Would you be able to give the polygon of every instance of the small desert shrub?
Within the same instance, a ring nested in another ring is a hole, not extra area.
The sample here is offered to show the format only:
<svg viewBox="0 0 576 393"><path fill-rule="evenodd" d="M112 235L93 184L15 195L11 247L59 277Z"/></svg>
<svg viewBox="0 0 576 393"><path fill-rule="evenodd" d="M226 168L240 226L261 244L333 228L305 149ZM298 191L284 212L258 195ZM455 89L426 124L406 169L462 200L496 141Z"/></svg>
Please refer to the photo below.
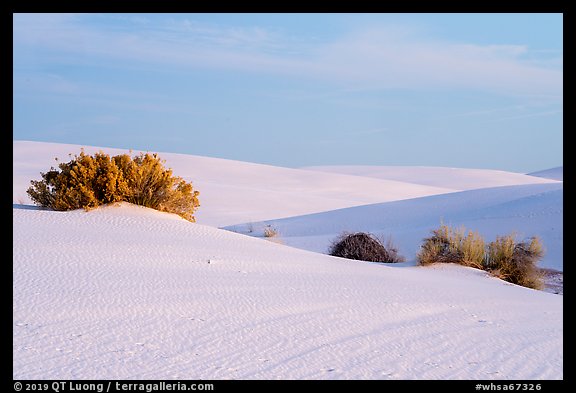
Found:
<svg viewBox="0 0 576 393"><path fill-rule="evenodd" d="M268 238L272 238L278 236L278 232L276 228L272 227L271 225L267 225L264 230L264 237Z"/></svg>
<svg viewBox="0 0 576 393"><path fill-rule="evenodd" d="M543 289L543 274L536 264L543 257L543 247L538 238L534 237L527 241L516 243L514 235L498 236L495 241L485 245L484 241L476 232L465 232L464 228L456 229L442 224L439 229L433 230L431 237L425 239L417 256L417 260L420 265L425 265L433 263L455 263L484 270L506 281L527 287L537 289Z"/></svg>
<svg viewBox="0 0 576 393"><path fill-rule="evenodd" d="M378 238L371 234L362 232L356 233L344 233L334 240L329 250L329 255L350 259L377 262L395 263L405 261L404 257L400 256L396 247L394 247L390 239L387 242L388 249Z"/></svg>
<svg viewBox="0 0 576 393"><path fill-rule="evenodd" d="M198 191L194 191L192 185L181 178L172 175L172 170L164 168L164 162L155 154L141 153L133 158L126 154L111 157L103 152L96 153L92 156L82 152L67 163L60 163L57 169L52 167L50 171L41 174L42 181L31 181L32 186L26 192L37 205L61 211L83 208L90 209L105 204L124 201L166 212L175 213L190 221L195 221L193 213L199 206Z"/></svg>
<svg viewBox="0 0 576 393"><path fill-rule="evenodd" d="M543 248L540 240L536 237L531 238L530 240L517 243L513 234L506 236L498 236L495 241L491 242L488 246L485 264L487 270L494 275L506 281L527 287L537 289L542 289L544 285L542 271L536 267L537 262L541 259L544 254Z"/></svg>
<svg viewBox="0 0 576 393"><path fill-rule="evenodd" d="M424 265L440 262L441 263L455 263L476 268L482 269L485 255L485 246L484 241L477 233L469 231L466 233L464 228L457 229L442 224L441 227L432 231L432 236L425 239L417 256L417 260L419 264Z"/></svg>

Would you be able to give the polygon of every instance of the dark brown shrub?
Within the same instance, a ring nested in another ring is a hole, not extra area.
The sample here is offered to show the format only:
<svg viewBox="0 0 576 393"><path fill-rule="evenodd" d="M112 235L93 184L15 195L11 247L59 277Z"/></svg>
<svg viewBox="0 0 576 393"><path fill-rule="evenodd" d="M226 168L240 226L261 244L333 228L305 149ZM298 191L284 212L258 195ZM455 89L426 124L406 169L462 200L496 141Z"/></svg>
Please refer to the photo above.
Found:
<svg viewBox="0 0 576 393"><path fill-rule="evenodd" d="M403 262L404 258L398 254L397 250L389 240L388 244L389 249L387 249L378 238L371 234L362 232L356 233L344 233L333 242L329 251L330 255L349 259L360 260L375 262L383 262L390 263Z"/></svg>

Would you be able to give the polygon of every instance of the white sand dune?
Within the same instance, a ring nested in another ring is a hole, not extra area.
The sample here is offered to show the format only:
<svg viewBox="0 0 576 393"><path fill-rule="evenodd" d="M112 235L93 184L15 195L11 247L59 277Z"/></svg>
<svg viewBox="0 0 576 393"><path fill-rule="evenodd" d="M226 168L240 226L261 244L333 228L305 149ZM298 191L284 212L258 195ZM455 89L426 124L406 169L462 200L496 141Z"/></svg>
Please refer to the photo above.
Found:
<svg viewBox="0 0 576 393"><path fill-rule="evenodd" d="M535 178L536 176L555 180L562 180L562 167L554 168L554 172L542 172L542 177L537 174L523 174L497 170L439 167L405 166L316 166L304 168L329 173L336 173L390 180L395 180L410 183L448 188L461 191L474 189L514 185L547 183L545 179Z"/></svg>
<svg viewBox="0 0 576 393"><path fill-rule="evenodd" d="M556 167L545 170L530 173L529 175L531 176L542 177L544 178L556 180L563 181L563 166L559 166L561 167Z"/></svg>
<svg viewBox="0 0 576 393"><path fill-rule="evenodd" d="M365 231L386 237L391 236L393 241L409 260L414 260L423 238L429 236L431 230L439 227L441 222L456 227L464 226L466 229L476 231L488 241L495 240L496 236L514 233L519 241L532 236L539 236L547 251L538 266L563 271L563 183L544 183L479 189L343 209L284 219L230 226L230 230L248 234L250 228L256 236L260 234L268 224L277 230L285 244L313 251L325 253L334 239L343 232Z"/></svg>
<svg viewBox="0 0 576 393"><path fill-rule="evenodd" d="M13 173L13 379L494 379L517 380L563 379L563 296L512 285L474 269L457 266L396 266L341 259L216 228L225 225L244 229L243 223L270 220L281 227L281 241L311 242L336 232L342 223L398 231L402 242L427 235L425 226L436 224L437 213L448 212L454 221L481 224L498 232L509 223L537 225L525 212L547 214L562 238L561 215L562 183L544 179L512 185L458 192L447 186L284 168L160 152L176 175L192 180L202 196L197 225L173 215L123 203L88 211L55 212L32 207L25 193L30 181L54 164L53 157L77 152L78 146L15 141ZM103 149L110 155L126 150ZM87 146L87 153L99 149Z"/></svg>
<svg viewBox="0 0 576 393"><path fill-rule="evenodd" d="M395 268L371 263L353 262L300 250L185 221L175 216L127 205L90 211L56 212L14 208L13 342L14 378L55 379L172 379L309 379L562 379L562 297L507 284L473 269L445 266L433 268Z"/></svg>
<svg viewBox="0 0 576 393"><path fill-rule="evenodd" d="M166 160L166 166L172 168L175 174L191 182L201 193L200 201L202 206L197 215L198 222L218 227L240 223L286 217L386 201L398 200L456 191L452 188L417 185L403 182L294 169L229 160L171 153L159 153L160 157ZM13 198L16 203L32 203L25 193L32 179L40 180L40 172L45 172L52 166L56 166L55 156L66 163L70 159L69 154L79 154L82 148L89 154L101 150L111 155L129 153L129 150L86 146L23 141L14 141L14 177Z"/></svg>

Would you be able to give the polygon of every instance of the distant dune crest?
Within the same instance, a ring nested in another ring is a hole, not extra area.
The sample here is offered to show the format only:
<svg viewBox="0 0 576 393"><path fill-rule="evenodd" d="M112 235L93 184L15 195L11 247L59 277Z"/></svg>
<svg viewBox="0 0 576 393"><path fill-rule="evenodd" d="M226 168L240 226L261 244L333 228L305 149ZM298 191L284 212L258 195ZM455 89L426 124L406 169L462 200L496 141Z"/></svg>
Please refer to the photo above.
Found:
<svg viewBox="0 0 576 393"><path fill-rule="evenodd" d="M533 176L546 178L556 180L563 181L563 166L558 166L560 167L556 167L545 170L529 173L529 175Z"/></svg>

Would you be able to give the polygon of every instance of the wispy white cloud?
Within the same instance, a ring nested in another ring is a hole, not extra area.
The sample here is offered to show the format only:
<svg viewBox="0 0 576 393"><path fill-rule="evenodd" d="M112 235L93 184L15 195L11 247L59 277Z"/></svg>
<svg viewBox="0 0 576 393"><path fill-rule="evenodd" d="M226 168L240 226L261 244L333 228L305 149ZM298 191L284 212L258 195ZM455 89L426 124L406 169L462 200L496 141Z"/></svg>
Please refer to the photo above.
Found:
<svg viewBox="0 0 576 393"><path fill-rule="evenodd" d="M232 49L236 51L245 50L262 50L279 48L280 38L277 34L263 28L257 26L247 27L225 27L203 24L194 21L187 18L180 20L171 19L160 25L159 28L169 33L178 35L182 42L193 41L194 45L201 45L205 47L216 47Z"/></svg>
<svg viewBox="0 0 576 393"><path fill-rule="evenodd" d="M380 128L358 129L345 131L333 133L326 137L322 137L318 142L325 144L340 144L344 141L348 142L353 140L357 140L358 138L369 139L377 138L379 135L386 134L393 134L393 129L386 127L378 127Z"/></svg>
<svg viewBox="0 0 576 393"><path fill-rule="evenodd" d="M99 115L85 118L80 121L71 121L59 123L51 126L54 130L62 131L65 130L67 131L72 130L76 130L81 127L88 125L106 125L117 124L120 120L119 116L111 115Z"/></svg>
<svg viewBox="0 0 576 393"><path fill-rule="evenodd" d="M28 92L37 94L39 92L51 94L64 94L71 95L79 93L81 89L79 85L69 79L55 73L37 72L28 72L24 73L20 72L15 72L13 75L13 81L14 91L24 93Z"/></svg>
<svg viewBox="0 0 576 393"><path fill-rule="evenodd" d="M563 113L563 110L551 110L549 111L545 111L533 113L529 113L518 115L498 118L490 120L485 121L485 123L501 122L502 121L522 119L526 118L539 117L554 116Z"/></svg>
<svg viewBox="0 0 576 393"><path fill-rule="evenodd" d="M373 135L382 134L390 132L390 128L373 128L369 129L361 130L350 132L351 135L362 136L368 136Z"/></svg>
<svg viewBox="0 0 576 393"><path fill-rule="evenodd" d="M399 35L394 31L383 29L374 29L355 34L321 49L320 64L332 64L331 71L343 78L353 78L360 82L389 87L427 88L431 87L446 88L468 88L511 93L543 93L562 92L562 71L537 67L523 61L522 56L529 50L524 46L500 45L491 45L485 46L469 44L465 45L426 39L408 34Z"/></svg>
<svg viewBox="0 0 576 393"><path fill-rule="evenodd" d="M562 83L561 56L546 60L546 65L529 58L530 48L523 45L485 45L453 43L423 37L422 32L396 27L366 29L335 38L332 42L307 42L259 27L235 27L200 24L188 18L151 22L145 19L131 22L131 29L105 29L96 24L84 23L81 15L19 15L14 17L14 45L29 45L75 56L91 56L107 59L111 62L132 61L165 66L169 65L188 68L199 67L272 74L324 80L338 84L346 88L394 88L427 89L467 88L511 94L562 95Z"/></svg>
<svg viewBox="0 0 576 393"><path fill-rule="evenodd" d="M499 113L503 113L525 109L522 105L515 105L511 106L504 107L494 108L479 110L470 111L466 112L453 114L439 117L439 119L444 119L464 117L469 117L490 116Z"/></svg>
<svg viewBox="0 0 576 393"><path fill-rule="evenodd" d="M26 97L54 102L69 102L80 103L90 106L112 110L129 110L149 112L194 114L200 112L188 104L171 95L156 92L128 90L105 84L82 81L74 81L70 78L53 73L37 72L18 72L13 75L14 97ZM89 124L98 124L91 120Z"/></svg>

